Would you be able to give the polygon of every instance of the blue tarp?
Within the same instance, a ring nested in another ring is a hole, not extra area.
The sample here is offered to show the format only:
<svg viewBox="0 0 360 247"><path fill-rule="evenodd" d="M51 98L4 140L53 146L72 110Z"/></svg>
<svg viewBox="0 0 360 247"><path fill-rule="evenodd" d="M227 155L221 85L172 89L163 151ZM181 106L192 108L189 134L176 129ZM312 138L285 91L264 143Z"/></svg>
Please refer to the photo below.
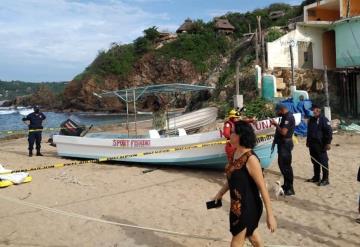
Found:
<svg viewBox="0 0 360 247"><path fill-rule="evenodd" d="M288 99L280 102L285 105L286 105L289 111L293 113L301 113L301 122L295 129L295 134L301 136L307 136L307 124L304 119L305 117L308 118L310 117L312 113L311 109L312 105L312 101L310 100L305 100L301 101L296 104L294 102L292 98Z"/></svg>

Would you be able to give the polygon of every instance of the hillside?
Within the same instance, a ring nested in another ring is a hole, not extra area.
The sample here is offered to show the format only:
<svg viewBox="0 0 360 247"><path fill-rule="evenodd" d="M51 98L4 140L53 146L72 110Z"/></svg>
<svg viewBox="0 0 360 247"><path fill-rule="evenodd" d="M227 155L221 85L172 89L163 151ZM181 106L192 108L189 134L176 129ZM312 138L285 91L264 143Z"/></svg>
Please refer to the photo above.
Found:
<svg viewBox="0 0 360 247"><path fill-rule="evenodd" d="M48 87L51 92L55 94L59 94L63 92L67 82L49 82L37 83L18 81L4 81L0 80L0 101L10 100L14 100L15 98L20 96L31 95L38 91L41 86L44 86Z"/></svg>
<svg viewBox="0 0 360 247"><path fill-rule="evenodd" d="M100 51L95 60L81 73L74 78L64 90L64 108L80 110L98 110L121 111L125 106L115 98L107 98L100 100L94 96L92 92L101 92L101 90L111 90L150 84L180 82L210 84L216 86L215 94L211 96L211 101L226 106L223 102L232 102L235 68L236 61L240 60L242 75L240 82L245 97L252 98L256 93L251 72L249 70L254 63L255 53L251 40L242 37L249 32L249 24L252 31L257 28L256 16L262 16L262 26L264 30L273 26L285 26L290 19L302 14L302 7L277 3L263 9L257 9L251 12L243 13L228 13L224 15L235 28L234 34L228 35L219 34L214 27L214 20L206 23L201 20L194 21L190 29L167 41L155 26L144 30L143 35L129 44L121 45L114 42L107 51ZM275 20L270 20L269 13L278 10L283 10L285 15ZM271 41L279 37L281 33L269 30L267 40ZM146 108L146 101L142 105ZM202 99L208 100L209 96ZM189 105L189 101L185 103Z"/></svg>

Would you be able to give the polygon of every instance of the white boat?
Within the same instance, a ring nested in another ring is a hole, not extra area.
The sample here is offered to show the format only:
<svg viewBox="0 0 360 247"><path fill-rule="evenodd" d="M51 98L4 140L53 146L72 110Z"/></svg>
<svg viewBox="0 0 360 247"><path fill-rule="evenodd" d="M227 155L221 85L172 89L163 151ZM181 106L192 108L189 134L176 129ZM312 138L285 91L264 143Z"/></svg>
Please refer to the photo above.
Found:
<svg viewBox="0 0 360 247"><path fill-rule="evenodd" d="M184 129L188 132L190 132L198 129L202 127L215 122L217 118L218 114L218 109L215 107L208 107L196 111L181 115L176 117L170 118L167 124L168 124L168 133L173 133L178 129Z"/></svg>
<svg viewBox="0 0 360 247"><path fill-rule="evenodd" d="M93 133L89 134L84 137L79 137L56 135L53 138L57 148L58 156L94 159L105 158L142 153L146 153L169 148L177 148L194 145L207 143L225 141L221 130L202 133L187 135L185 129L178 129L179 136L161 137L156 130L150 130L148 136L133 138L128 138L127 135L120 135L109 133ZM201 148L187 149L174 152L148 155L139 157L114 159L115 161L141 163L151 164L216 168L223 168L226 163L226 157L223 144ZM269 167L276 155L276 151L271 154L271 146L273 139L273 135L275 131L274 127L270 125L270 120L263 120L253 124L254 129L257 136L270 135L258 138L258 143L254 150L258 156L263 168ZM296 125L300 124L296 116ZM280 121L279 117L276 121Z"/></svg>
<svg viewBox="0 0 360 247"><path fill-rule="evenodd" d="M271 124L271 123L270 119L267 119L258 121L252 123L251 124L254 130L257 135L264 135L271 134L275 132L275 126ZM301 113L294 113L295 122L295 126L298 126L301 122ZM278 117L274 119L279 123L281 118L280 117Z"/></svg>
<svg viewBox="0 0 360 247"><path fill-rule="evenodd" d="M122 135L106 134L91 134L85 137L79 137L56 135L53 138L57 148L58 156L92 159L108 158L141 153L147 153L172 148L177 148L208 143L224 141L221 131L214 131L203 133L188 135L182 130L179 131L180 135L171 137L160 137L155 130L150 130L149 136L141 138L128 138ZM161 165L186 166L208 168L224 168L226 161L226 157L223 143L200 148L186 149L173 152L168 152L128 158L115 158L114 161L141 163ZM259 157L263 167L268 167L276 156L270 152L271 148L272 138L260 140L254 151L256 152Z"/></svg>
<svg viewBox="0 0 360 247"><path fill-rule="evenodd" d="M224 144L220 144L188 149L183 147L208 143L225 141L220 130L188 135L184 128L193 129L203 126L205 122L211 122L216 120L217 114L217 108L210 107L198 111L180 116L168 122L169 129L177 130L178 136L173 136L161 137L156 130L150 130L148 136L138 136L133 138L128 135L121 135L101 133L89 134L83 137L56 135L53 138L59 156L92 159L111 158L116 161L141 163L163 165L176 165L198 167L223 168L227 162L225 153ZM136 113L136 100L146 93L173 92L187 92L213 89L208 87L180 84L165 84L163 85L156 85L139 88L126 89L100 94L93 94L99 97L115 95L126 102L128 113L128 106L129 102L133 102ZM254 150L260 160L262 167L267 168L272 162L276 155L276 151L272 153L271 148L273 137L272 135L258 138L258 143ZM273 126L270 125L270 120L264 120L253 125L256 134L275 132ZM179 149L174 152L165 152L157 153L155 151L166 150L170 148ZM135 154L154 153L156 154L146 155L130 156ZM257 124L260 126L257 131ZM131 155L124 157L118 156Z"/></svg>

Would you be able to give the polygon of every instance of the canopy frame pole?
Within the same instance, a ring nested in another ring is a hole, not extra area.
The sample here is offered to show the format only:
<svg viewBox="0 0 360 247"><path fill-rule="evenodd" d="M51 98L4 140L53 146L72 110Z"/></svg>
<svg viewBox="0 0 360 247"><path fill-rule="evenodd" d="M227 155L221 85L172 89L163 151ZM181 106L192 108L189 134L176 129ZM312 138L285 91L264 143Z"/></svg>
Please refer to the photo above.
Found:
<svg viewBox="0 0 360 247"><path fill-rule="evenodd" d="M134 116L135 130L135 134L137 137L137 117L136 102L136 93L134 88L133 91L133 98L134 112Z"/></svg>
<svg viewBox="0 0 360 247"><path fill-rule="evenodd" d="M126 119L127 117L127 122L126 127L127 125L128 138L130 137L129 124L129 110L128 97L128 93L126 89L126 108L127 114Z"/></svg>

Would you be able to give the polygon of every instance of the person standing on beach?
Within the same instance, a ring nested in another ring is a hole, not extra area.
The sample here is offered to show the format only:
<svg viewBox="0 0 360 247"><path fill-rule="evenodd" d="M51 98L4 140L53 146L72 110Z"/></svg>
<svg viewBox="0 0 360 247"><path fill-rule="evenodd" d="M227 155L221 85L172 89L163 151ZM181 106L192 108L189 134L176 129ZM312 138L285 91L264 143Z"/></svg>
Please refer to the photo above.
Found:
<svg viewBox="0 0 360 247"><path fill-rule="evenodd" d="M308 127L306 145L309 149L311 160L313 164L314 175L311 179L305 180L308 182L316 183L320 186L325 186L329 184L328 156L327 151L331 149L332 134L332 130L330 121L326 117L321 114L321 109L318 105L313 105L312 109L313 111L313 115L310 119L308 123ZM320 173L321 167L323 175L322 179L320 181Z"/></svg>
<svg viewBox="0 0 360 247"><path fill-rule="evenodd" d="M43 127L42 124L46 117L40 110L39 106L35 106L34 108L34 112L29 114L24 118L21 120L24 122L29 126L28 142L29 146L28 147L29 153L29 157L32 157L33 153L33 147L35 142L36 144L37 156L43 156L40 151L41 148L42 132Z"/></svg>
<svg viewBox="0 0 360 247"><path fill-rule="evenodd" d="M157 97L153 103L153 128L156 129L159 133L161 135L165 134L166 128L166 114L164 101L162 98L158 97Z"/></svg>
<svg viewBox="0 0 360 247"><path fill-rule="evenodd" d="M233 109L229 112L227 121L224 124L222 135L223 133L223 135L228 141L225 146L225 151L229 162L230 162L233 156L234 151L235 153L235 148L233 147L229 141L230 139L231 134L234 130L236 121L240 120L239 119L239 113L234 109Z"/></svg>
<svg viewBox="0 0 360 247"><path fill-rule="evenodd" d="M276 220L273 214L269 194L266 187L259 160L253 151L256 144L256 137L253 128L249 123L239 120L235 125L230 137L230 141L235 150L231 159L225 169L227 179L224 185L219 191L213 199L217 201L222 199L223 195L228 191L230 192L231 205L229 214L230 224L230 231L232 235L231 247L240 247L244 246L247 237L253 246L264 246L258 228L258 224L263 211L263 201L264 203L267 215L266 220L268 228L272 232L276 231L277 225Z"/></svg>
<svg viewBox="0 0 360 247"><path fill-rule="evenodd" d="M244 107L240 109L239 106L236 110L234 109L230 110L229 114L228 115L227 120L224 124L222 135L228 140L230 140L230 136L232 131L234 131L235 123L240 120L249 123L255 122L257 120L254 118L249 118L241 114L245 111ZM230 142L227 142L225 146L225 151L229 162L231 160L235 151L235 148L232 146Z"/></svg>
<svg viewBox="0 0 360 247"><path fill-rule="evenodd" d="M292 113L288 109L286 105L281 103L276 106L277 113L281 118L279 125L276 120L272 118L271 122L276 128L274 140L274 144L277 144L278 150L278 163L279 167L284 179L284 183L281 188L284 190L284 194L288 196L295 195L293 184L293 179L292 158L292 151L294 146L293 142L292 137L294 133L295 125L295 119Z"/></svg>

